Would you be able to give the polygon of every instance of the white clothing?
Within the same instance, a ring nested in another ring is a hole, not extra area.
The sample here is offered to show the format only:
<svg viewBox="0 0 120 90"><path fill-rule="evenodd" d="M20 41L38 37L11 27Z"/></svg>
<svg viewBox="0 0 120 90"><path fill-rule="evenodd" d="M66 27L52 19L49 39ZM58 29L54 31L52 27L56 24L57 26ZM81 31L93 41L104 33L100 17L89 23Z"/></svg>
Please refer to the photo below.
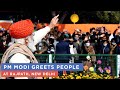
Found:
<svg viewBox="0 0 120 90"><path fill-rule="evenodd" d="M114 37L112 33L109 38L109 40L110 42L113 37L114 39Z"/></svg>
<svg viewBox="0 0 120 90"><path fill-rule="evenodd" d="M50 30L50 28L48 26L44 28L34 32L33 35L33 44L34 46L42 40L42 37L43 39ZM9 61L9 63L30 63L30 61L25 55L20 53L15 53L17 54L13 55ZM29 79L26 77L15 77L15 79Z"/></svg>

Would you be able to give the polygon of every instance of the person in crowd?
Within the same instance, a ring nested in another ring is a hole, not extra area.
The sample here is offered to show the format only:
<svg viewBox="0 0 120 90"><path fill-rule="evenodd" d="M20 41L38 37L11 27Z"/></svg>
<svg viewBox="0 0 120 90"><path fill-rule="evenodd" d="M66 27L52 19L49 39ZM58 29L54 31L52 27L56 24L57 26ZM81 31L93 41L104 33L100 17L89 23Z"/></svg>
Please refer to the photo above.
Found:
<svg viewBox="0 0 120 90"><path fill-rule="evenodd" d="M91 28L90 29L90 33L92 36L94 32L96 32L95 28L93 27Z"/></svg>
<svg viewBox="0 0 120 90"><path fill-rule="evenodd" d="M117 54L116 51L117 44L114 38L112 38L110 44L110 54Z"/></svg>
<svg viewBox="0 0 120 90"><path fill-rule="evenodd" d="M100 54L110 54L110 45L109 41L106 40L102 42L104 43L101 44L101 47ZM101 56L102 61L104 66L109 65L109 57L107 56Z"/></svg>
<svg viewBox="0 0 120 90"><path fill-rule="evenodd" d="M116 50L116 54L120 54L120 41L118 44L117 42Z"/></svg>
<svg viewBox="0 0 120 90"><path fill-rule="evenodd" d="M49 42L48 38L49 38L48 34L36 45L36 49L38 49L33 53L38 54L48 54L48 50ZM48 56L46 55L41 55L37 57L36 55L37 59L41 62L39 63L44 63L48 62L47 58L48 60Z"/></svg>
<svg viewBox="0 0 120 90"><path fill-rule="evenodd" d="M64 34L68 34L69 33L67 29L63 29L63 32Z"/></svg>
<svg viewBox="0 0 120 90"><path fill-rule="evenodd" d="M49 44L47 52L49 54L54 54L55 52L54 42L54 38L52 37L50 37L49 40Z"/></svg>
<svg viewBox="0 0 120 90"><path fill-rule="evenodd" d="M116 43L119 43L120 41L120 27L118 27L113 33L113 35L116 41Z"/></svg>
<svg viewBox="0 0 120 90"><path fill-rule="evenodd" d="M58 42L56 46L55 54L64 54L64 56L55 56L56 63L69 63L70 57L71 56L65 56L65 54L70 54L70 51L69 42L67 42L68 38L64 35L61 35L60 38L59 44Z"/></svg>
<svg viewBox="0 0 120 90"><path fill-rule="evenodd" d="M77 50L72 41L69 43L70 50L70 54L74 55L72 54L78 54L77 51ZM70 63L74 63L77 58L77 56L71 56Z"/></svg>
<svg viewBox="0 0 120 90"><path fill-rule="evenodd" d="M93 65L95 64L96 60L96 56L93 56L95 55L95 51L93 45L92 47L91 43L89 39L87 42L86 40L85 47L86 52L87 50L88 55L92 55L91 57L91 61Z"/></svg>
<svg viewBox="0 0 120 90"><path fill-rule="evenodd" d="M79 54L81 54L81 47L82 43L80 42L80 38L79 34L76 34L74 38L73 46L74 45L76 47L78 55Z"/></svg>
<svg viewBox="0 0 120 90"><path fill-rule="evenodd" d="M58 31L56 36L53 38L55 38L54 41L54 46L56 50L56 45L59 41L60 37L62 33L59 31Z"/></svg>
<svg viewBox="0 0 120 90"><path fill-rule="evenodd" d="M0 30L0 42L1 42L3 34L3 30Z"/></svg>
<svg viewBox="0 0 120 90"><path fill-rule="evenodd" d="M108 63L110 63L112 75L116 74L115 73L115 65L116 61L114 56L112 56L112 54L117 54L116 50L117 52L117 44L114 38L112 38L110 44L110 53L111 55L109 61L111 61Z"/></svg>
<svg viewBox="0 0 120 90"><path fill-rule="evenodd" d="M78 34L79 34L81 40L82 35L82 31L79 29L75 29L74 33L72 35L73 39L77 33Z"/></svg>
<svg viewBox="0 0 120 90"><path fill-rule="evenodd" d="M64 29L62 33L60 34L64 35L68 36L66 37L72 38L70 33L69 33L67 29Z"/></svg>
<svg viewBox="0 0 120 90"><path fill-rule="evenodd" d="M101 45L101 51L100 49L101 53L102 54L110 54L110 45L109 41L106 40L105 39Z"/></svg>
<svg viewBox="0 0 120 90"><path fill-rule="evenodd" d="M74 39L73 44L73 45L76 49L77 52L75 53L80 54L82 53L81 45L82 47L82 42L80 42L80 35L78 34L76 34L74 38L72 39ZM80 60L79 56L75 56L75 60L73 61L77 62L80 62Z"/></svg>
<svg viewBox="0 0 120 90"><path fill-rule="evenodd" d="M44 39L44 38L40 41L42 42L40 42L36 45L36 49L37 49L35 53L38 54L48 54L46 53L48 48L48 44Z"/></svg>
<svg viewBox="0 0 120 90"><path fill-rule="evenodd" d="M87 36L89 40L90 38L90 33L88 32L86 32L86 38Z"/></svg>
<svg viewBox="0 0 120 90"><path fill-rule="evenodd" d="M96 28L92 28L91 30L90 28L91 34L90 36L91 44L94 48L96 55L98 52L97 53L98 40L98 34L95 29Z"/></svg>
<svg viewBox="0 0 120 90"><path fill-rule="evenodd" d="M9 42L7 40L7 36L5 35L3 35L1 39L0 46L0 54L4 54L4 53L7 49L8 48L8 44Z"/></svg>
<svg viewBox="0 0 120 90"><path fill-rule="evenodd" d="M104 41L108 41L109 40L105 34L102 34L98 35L97 45L96 46L96 50L98 54L102 54L101 51L101 46L103 45Z"/></svg>
<svg viewBox="0 0 120 90"><path fill-rule="evenodd" d="M56 54L55 57L55 62L58 63L69 63L71 58L72 57L66 54L70 54L70 46L69 48L70 42L67 41L69 40L68 36L67 36L64 34L63 34L60 36L59 43L57 43L55 53ZM63 73L63 71L59 71L59 75L62 75ZM56 55L59 54L64 54L62 56L60 55ZM67 71L67 75L68 74L71 72Z"/></svg>

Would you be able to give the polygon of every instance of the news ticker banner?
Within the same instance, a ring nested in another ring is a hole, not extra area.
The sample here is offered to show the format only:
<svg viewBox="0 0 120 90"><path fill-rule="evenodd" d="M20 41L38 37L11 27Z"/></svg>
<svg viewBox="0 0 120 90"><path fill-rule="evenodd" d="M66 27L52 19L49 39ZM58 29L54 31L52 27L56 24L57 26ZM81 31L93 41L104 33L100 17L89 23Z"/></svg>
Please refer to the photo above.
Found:
<svg viewBox="0 0 120 90"><path fill-rule="evenodd" d="M6 77L57 77L58 75L58 71L83 71L83 63L43 63L31 64L33 63L28 64L18 63L20 64L13 63L15 64L5 63L3 64L1 64L1 76Z"/></svg>

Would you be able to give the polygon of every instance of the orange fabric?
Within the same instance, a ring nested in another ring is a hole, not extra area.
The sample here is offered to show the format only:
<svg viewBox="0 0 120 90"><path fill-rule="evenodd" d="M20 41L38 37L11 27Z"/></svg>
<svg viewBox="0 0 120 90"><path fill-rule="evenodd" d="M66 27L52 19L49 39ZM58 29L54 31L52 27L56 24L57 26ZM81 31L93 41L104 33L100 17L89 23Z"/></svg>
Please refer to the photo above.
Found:
<svg viewBox="0 0 120 90"><path fill-rule="evenodd" d="M31 20L27 19L28 20L22 20L15 23L10 26L9 30L11 37L18 39L19 38L24 38L30 35L31 35L34 30L34 26Z"/></svg>
<svg viewBox="0 0 120 90"><path fill-rule="evenodd" d="M61 24L57 25L59 29L59 31L63 31L63 29L67 29L71 34L73 33L75 29L81 29L83 33L84 32L89 32L90 30L90 28L95 27L95 28L105 26L108 31L110 30L111 33L113 33L115 29L120 25L118 24Z"/></svg>
<svg viewBox="0 0 120 90"><path fill-rule="evenodd" d="M42 25L41 24L37 24L36 27L38 29L42 28Z"/></svg>
<svg viewBox="0 0 120 90"><path fill-rule="evenodd" d="M6 29L7 31L12 23L3 22L1 23L0 24L1 27Z"/></svg>

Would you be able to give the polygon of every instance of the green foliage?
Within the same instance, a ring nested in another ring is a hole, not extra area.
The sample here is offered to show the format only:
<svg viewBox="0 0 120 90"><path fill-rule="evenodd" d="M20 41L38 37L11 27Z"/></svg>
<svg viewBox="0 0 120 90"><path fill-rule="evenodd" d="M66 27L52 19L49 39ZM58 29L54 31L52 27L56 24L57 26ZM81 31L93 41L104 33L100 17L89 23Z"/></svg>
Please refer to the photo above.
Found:
<svg viewBox="0 0 120 90"><path fill-rule="evenodd" d="M120 12L118 11L97 11L96 13L98 17L100 20L101 21L104 23L119 23L120 17Z"/></svg>
<svg viewBox="0 0 120 90"><path fill-rule="evenodd" d="M79 13L80 19L82 23L109 23L118 24L120 21L120 11L92 11L90 12L86 11L82 11L80 12L79 10Z"/></svg>

